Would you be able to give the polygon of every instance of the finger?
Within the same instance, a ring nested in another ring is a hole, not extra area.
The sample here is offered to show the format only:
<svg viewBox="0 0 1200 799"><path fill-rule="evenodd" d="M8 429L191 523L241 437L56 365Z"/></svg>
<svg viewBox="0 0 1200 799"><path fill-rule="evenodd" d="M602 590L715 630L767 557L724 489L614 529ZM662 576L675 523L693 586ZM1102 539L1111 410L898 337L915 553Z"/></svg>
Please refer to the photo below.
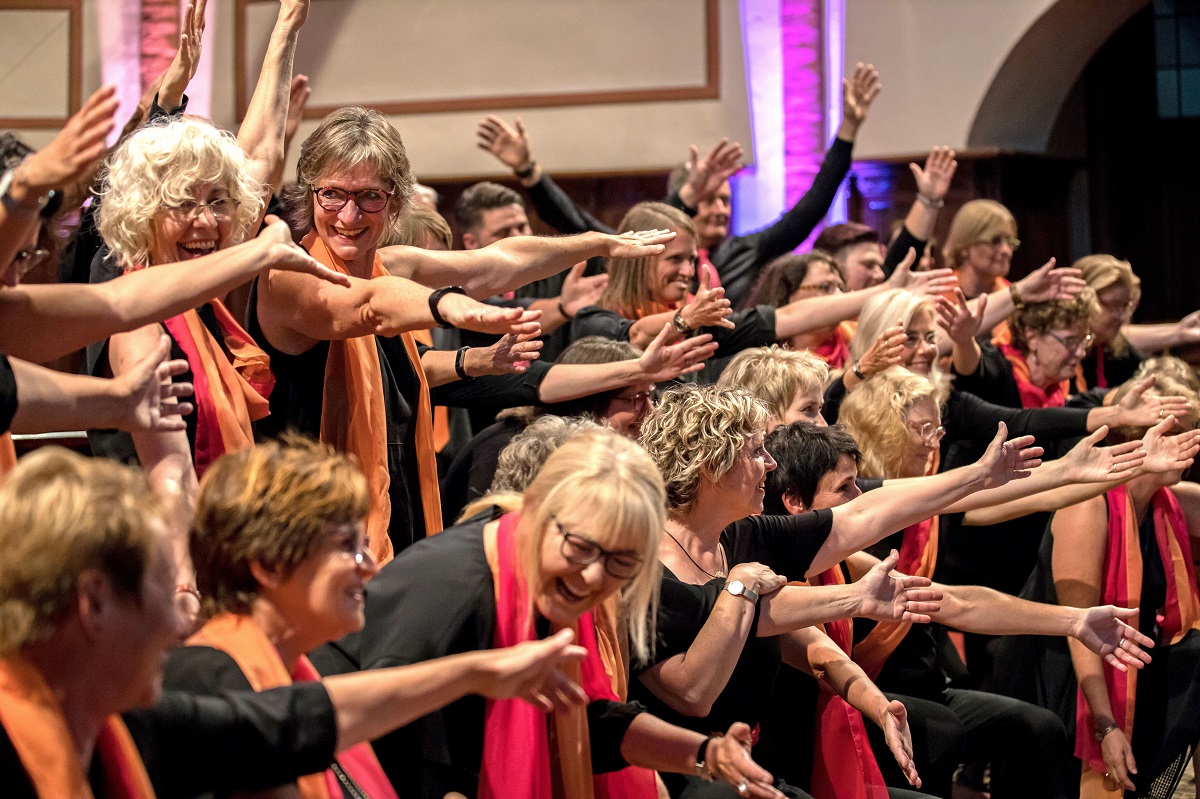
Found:
<svg viewBox="0 0 1200 799"><path fill-rule="evenodd" d="M514 120L515 128L521 139L527 139L527 133L521 117L517 116Z"/></svg>
<svg viewBox="0 0 1200 799"><path fill-rule="evenodd" d="M890 572L898 563L899 555L897 550L893 549L889 554L877 567L885 572Z"/></svg>
<svg viewBox="0 0 1200 799"><path fill-rule="evenodd" d="M711 287L711 269L706 263L700 266L699 287L699 291L708 291Z"/></svg>
<svg viewBox="0 0 1200 799"><path fill-rule="evenodd" d="M1132 774L1136 775L1138 773L1135 760L1131 749L1127 745L1124 755L1124 765L1127 774ZM1129 789L1136 789L1132 782L1127 775L1126 780L1128 783L1126 787Z"/></svg>

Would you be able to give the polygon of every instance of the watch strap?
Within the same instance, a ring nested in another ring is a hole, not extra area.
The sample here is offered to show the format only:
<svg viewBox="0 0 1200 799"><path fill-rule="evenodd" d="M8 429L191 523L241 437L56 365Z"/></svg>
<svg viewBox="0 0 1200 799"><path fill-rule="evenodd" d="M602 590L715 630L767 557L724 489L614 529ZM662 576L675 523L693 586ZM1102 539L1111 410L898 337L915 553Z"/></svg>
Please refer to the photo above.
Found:
<svg viewBox="0 0 1200 799"><path fill-rule="evenodd" d="M437 289L430 293L428 299L428 303L431 314L435 322L438 326L443 328L451 326L446 321L439 311L438 306L442 298L447 294L454 293L466 295L466 290L460 286L450 286Z"/></svg>

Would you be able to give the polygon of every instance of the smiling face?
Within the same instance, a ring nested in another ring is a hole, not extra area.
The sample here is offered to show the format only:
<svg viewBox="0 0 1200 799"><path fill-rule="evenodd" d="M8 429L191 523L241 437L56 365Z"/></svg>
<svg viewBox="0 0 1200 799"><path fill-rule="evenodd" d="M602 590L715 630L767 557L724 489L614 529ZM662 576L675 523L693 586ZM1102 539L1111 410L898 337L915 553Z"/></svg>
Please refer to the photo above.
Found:
<svg viewBox="0 0 1200 799"><path fill-rule="evenodd" d="M349 198L339 210L325 210L314 196L313 209L313 222L316 233L334 255L351 266L362 276L369 276L376 248L388 228L390 207L395 201L393 197L380 212L364 212L355 199ZM391 183L380 177L376 168L365 161L350 168L330 168L313 183L315 187L321 189L333 188L348 192L374 190L386 193L393 190Z"/></svg>
<svg viewBox="0 0 1200 799"><path fill-rule="evenodd" d="M609 401L604 417L613 430L631 439L636 439L640 432L641 423L653 407L653 394L656 388L654 383L637 383L623 389Z"/></svg>
<svg viewBox="0 0 1200 799"><path fill-rule="evenodd" d="M287 620L292 628L299 631L316 646L361 629L364 623L364 586L378 569L374 559L366 545L364 522L354 523L329 524L321 545L300 563L294 571L269 590L265 588L262 593Z"/></svg>
<svg viewBox="0 0 1200 799"><path fill-rule="evenodd" d="M765 431L758 431L737 455L733 465L713 486L721 498L721 507L729 508L732 518L739 519L763 513L766 475L778 466L764 445Z"/></svg>
<svg viewBox="0 0 1200 799"><path fill-rule="evenodd" d="M844 253L839 255L846 277L846 288L851 291L865 289L882 283L885 278L882 267L884 261L882 246L875 242L864 242L848 247Z"/></svg>
<svg viewBox="0 0 1200 799"><path fill-rule="evenodd" d="M731 201L732 193L730 185L727 180L710 198L698 202L697 213L693 220L699 239L700 245L710 250L716 248L728 237L731 212Z"/></svg>
<svg viewBox="0 0 1200 799"><path fill-rule="evenodd" d="M1122 325L1127 323L1136 307L1130 289L1121 283L1117 283L1097 292L1099 312L1092 322L1092 331L1098 343L1107 343L1116 337Z"/></svg>
<svg viewBox="0 0 1200 799"><path fill-rule="evenodd" d="M198 205L195 209L160 208L152 218L153 241L150 250L151 265L180 262L203 256L231 245L235 226L235 208L220 209L221 201L230 199L230 192L226 186L219 184L201 184L192 188L190 201ZM201 208L215 202L219 205Z"/></svg>
<svg viewBox="0 0 1200 799"><path fill-rule="evenodd" d="M836 467L822 476L819 480L810 510L838 507L858 497L862 493L857 484L858 468L855 460L851 455L841 454L838 459Z"/></svg>
<svg viewBox="0 0 1200 799"><path fill-rule="evenodd" d="M509 237L533 235L525 208L521 204L514 204L483 210L480 215L480 222L477 228L463 233L464 249L478 249Z"/></svg>
<svg viewBox="0 0 1200 799"><path fill-rule="evenodd" d="M925 376L930 374L938 352L933 310L922 307L914 313L906 330L906 339L903 345L900 363L915 373Z"/></svg>
<svg viewBox="0 0 1200 799"><path fill-rule="evenodd" d="M588 547L602 546L618 558L643 560L643 553L630 542L602 542L587 532L587 511L563 511L561 520L549 520L545 528L539 553L539 572L534 582L538 586L534 598L535 606L540 614L554 625L563 626L572 624L583 614L599 605L634 578L622 579L611 575L606 568L604 556L587 565L572 561L583 560Z"/></svg>
<svg viewBox="0 0 1200 799"><path fill-rule="evenodd" d="M909 438L910 456L906 462L903 477L916 477L925 475L932 453L937 450L940 439L940 415L936 404L931 397L922 397L913 401L906 414L906 422Z"/></svg>
<svg viewBox="0 0 1200 799"><path fill-rule="evenodd" d="M1010 269L1016 242L1015 231L1011 230L998 233L986 241L977 241L967 247L965 259L960 267L972 270L982 277L999 278L1006 277Z"/></svg>
<svg viewBox="0 0 1200 799"><path fill-rule="evenodd" d="M1026 339L1028 353L1026 358L1031 374L1031 382L1044 390L1074 376L1077 366L1091 344L1087 324L1081 321L1072 327L1055 329L1042 333L1028 333Z"/></svg>
<svg viewBox="0 0 1200 799"><path fill-rule="evenodd" d="M677 237L666 244L666 249L657 258L652 267L653 271L651 278L651 297L655 302L670 306L684 302L691 288L692 280L696 273L697 251L695 240L690 234L684 231L677 231Z"/></svg>

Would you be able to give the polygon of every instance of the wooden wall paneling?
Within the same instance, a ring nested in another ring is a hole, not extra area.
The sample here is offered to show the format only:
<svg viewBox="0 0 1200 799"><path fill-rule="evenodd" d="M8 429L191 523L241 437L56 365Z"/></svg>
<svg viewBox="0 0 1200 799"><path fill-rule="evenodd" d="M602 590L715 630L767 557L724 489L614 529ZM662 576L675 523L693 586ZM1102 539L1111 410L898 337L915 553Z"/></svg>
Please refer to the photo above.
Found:
<svg viewBox="0 0 1200 799"><path fill-rule="evenodd" d="M54 129L62 127L73 113L82 105L82 71L83 49L82 22L82 0L1 0L0 5L0 19L5 11L56 10L68 12L68 62L67 66L68 106L63 115L51 117L11 117L0 116L0 129Z"/></svg>

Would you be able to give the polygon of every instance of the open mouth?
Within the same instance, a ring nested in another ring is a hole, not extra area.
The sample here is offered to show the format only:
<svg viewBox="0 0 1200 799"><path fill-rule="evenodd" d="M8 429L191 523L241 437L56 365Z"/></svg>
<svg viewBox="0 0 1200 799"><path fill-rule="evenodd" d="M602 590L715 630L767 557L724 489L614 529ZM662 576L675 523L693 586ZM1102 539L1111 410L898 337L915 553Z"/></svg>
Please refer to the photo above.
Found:
<svg viewBox="0 0 1200 799"><path fill-rule="evenodd" d="M191 258L201 257L215 252L218 248L218 242L214 240L202 241L179 242L178 248L186 257Z"/></svg>
<svg viewBox="0 0 1200 799"><path fill-rule="evenodd" d="M344 228L335 226L334 231L339 237L351 240L355 240L361 237L366 230L365 227L353 229Z"/></svg>
<svg viewBox="0 0 1200 799"><path fill-rule="evenodd" d="M555 588L558 595L566 604L573 604L581 602L586 599L586 595L578 594L571 590L560 577L556 582Z"/></svg>

